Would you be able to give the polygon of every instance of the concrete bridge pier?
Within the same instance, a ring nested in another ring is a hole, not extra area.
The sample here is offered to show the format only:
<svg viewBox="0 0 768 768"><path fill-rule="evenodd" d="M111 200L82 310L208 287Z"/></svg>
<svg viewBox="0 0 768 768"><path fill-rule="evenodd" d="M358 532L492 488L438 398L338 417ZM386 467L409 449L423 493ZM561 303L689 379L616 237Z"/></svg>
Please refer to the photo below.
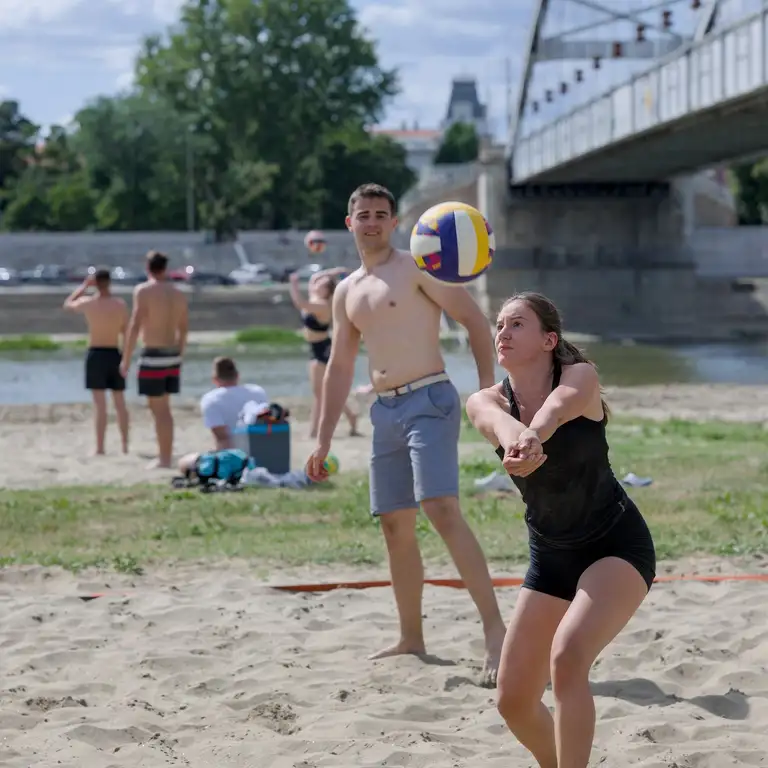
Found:
<svg viewBox="0 0 768 768"><path fill-rule="evenodd" d="M768 290L758 280L746 283L722 278L704 278L698 275L695 233L703 228L729 229L736 225L735 205L731 194L716 172L708 171L659 183L615 184L528 185L510 186L503 147L484 147L474 168L476 183L417 188L400 210L401 232L407 235L422 212L436 203L454 199L478 207L489 220L496 236L496 255L490 271L469 285L489 318L493 318L504 299L521 290L534 290L546 294L560 307L567 330L616 338L719 339L768 334ZM733 255L725 252L718 258L727 259Z"/></svg>

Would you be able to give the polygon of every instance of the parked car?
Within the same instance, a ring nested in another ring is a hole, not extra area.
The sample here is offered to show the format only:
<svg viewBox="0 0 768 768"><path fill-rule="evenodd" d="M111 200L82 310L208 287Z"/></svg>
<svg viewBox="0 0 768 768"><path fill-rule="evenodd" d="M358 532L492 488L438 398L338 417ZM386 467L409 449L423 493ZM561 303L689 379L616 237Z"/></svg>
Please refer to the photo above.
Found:
<svg viewBox="0 0 768 768"><path fill-rule="evenodd" d="M146 275L136 271L131 270L127 270L121 266L116 266L111 271L111 277L114 283L126 285L136 285L146 280Z"/></svg>
<svg viewBox="0 0 768 768"><path fill-rule="evenodd" d="M230 277L216 272L200 270L192 265L189 265L184 268L179 270L174 270L169 273L169 277L176 282L182 282L191 285L237 285L236 281Z"/></svg>
<svg viewBox="0 0 768 768"><path fill-rule="evenodd" d="M229 273L229 277L238 285L255 284L264 284L272 281L272 276L266 265L262 264L249 264L241 264L241 266Z"/></svg>
<svg viewBox="0 0 768 768"><path fill-rule="evenodd" d="M288 282L290 274L298 268L294 265L279 265L277 266L273 265L269 267L269 269L273 282L284 283Z"/></svg>
<svg viewBox="0 0 768 768"><path fill-rule="evenodd" d="M6 287L16 285L20 282L17 271L10 268L0 267L0 287Z"/></svg>
<svg viewBox="0 0 768 768"><path fill-rule="evenodd" d="M59 285L68 282L68 277L69 271L63 266L52 264L41 265L41 264L30 270L22 270L19 274L19 278L21 282L29 284L38 284Z"/></svg>
<svg viewBox="0 0 768 768"><path fill-rule="evenodd" d="M312 275L322 270L322 266L316 263L312 263L303 266L294 271L298 274L300 282L308 282Z"/></svg>
<svg viewBox="0 0 768 768"><path fill-rule="evenodd" d="M188 282L193 285L208 285L231 286L237 285L236 281L228 275L195 269L189 275Z"/></svg>

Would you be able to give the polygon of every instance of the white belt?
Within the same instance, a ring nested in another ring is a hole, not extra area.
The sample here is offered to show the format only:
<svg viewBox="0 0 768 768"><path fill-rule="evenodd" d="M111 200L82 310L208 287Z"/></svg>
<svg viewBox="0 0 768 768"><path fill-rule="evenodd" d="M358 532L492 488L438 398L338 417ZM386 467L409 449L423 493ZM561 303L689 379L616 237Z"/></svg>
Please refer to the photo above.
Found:
<svg viewBox="0 0 768 768"><path fill-rule="evenodd" d="M448 373L442 372L426 376L404 385L375 393L380 397L393 397L405 394L435 383L450 381Z"/></svg>

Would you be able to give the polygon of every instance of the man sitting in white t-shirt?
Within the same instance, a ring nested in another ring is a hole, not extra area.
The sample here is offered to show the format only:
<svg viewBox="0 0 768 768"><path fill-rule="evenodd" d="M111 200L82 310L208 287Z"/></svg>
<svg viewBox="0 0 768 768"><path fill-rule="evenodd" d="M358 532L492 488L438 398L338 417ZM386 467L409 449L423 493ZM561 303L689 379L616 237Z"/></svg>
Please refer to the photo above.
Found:
<svg viewBox="0 0 768 768"><path fill-rule="evenodd" d="M234 361L227 357L217 357L213 364L213 382L216 387L201 397L200 405L204 426L212 431L214 450L224 450L232 447L232 434L236 426L241 412L246 404L252 402L268 405L267 395L263 388L256 385L239 383L239 373ZM199 453L184 455L179 462L179 468L182 474L194 469Z"/></svg>

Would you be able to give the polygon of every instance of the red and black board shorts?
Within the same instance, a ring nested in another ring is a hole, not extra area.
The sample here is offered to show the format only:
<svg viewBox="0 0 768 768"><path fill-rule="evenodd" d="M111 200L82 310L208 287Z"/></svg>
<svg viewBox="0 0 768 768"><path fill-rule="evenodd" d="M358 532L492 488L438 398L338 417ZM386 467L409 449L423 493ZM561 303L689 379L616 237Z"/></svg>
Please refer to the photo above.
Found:
<svg viewBox="0 0 768 768"><path fill-rule="evenodd" d="M139 395L150 397L158 397L180 393L180 380L182 359L178 349L164 348L144 348L141 352L139 360L138 381L138 391Z"/></svg>

